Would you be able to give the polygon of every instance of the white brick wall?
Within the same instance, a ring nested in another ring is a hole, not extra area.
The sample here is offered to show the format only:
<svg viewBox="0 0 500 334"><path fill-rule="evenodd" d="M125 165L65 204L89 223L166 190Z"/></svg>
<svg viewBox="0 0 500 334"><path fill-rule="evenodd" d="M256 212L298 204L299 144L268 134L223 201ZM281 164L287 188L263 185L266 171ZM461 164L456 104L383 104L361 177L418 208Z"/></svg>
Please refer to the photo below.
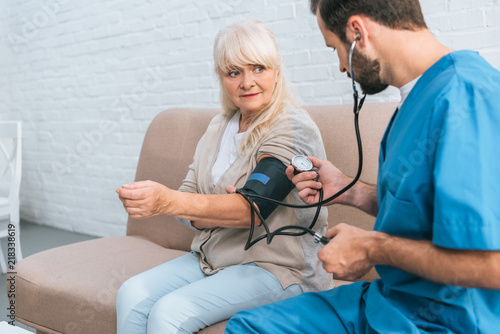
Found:
<svg viewBox="0 0 500 334"><path fill-rule="evenodd" d="M289 76L300 94L303 105L351 103L352 94L348 80L339 71L336 57L325 47L314 17L309 13L307 0L258 0L254 1L188 0L151 1L131 0L89 0L84 2L72 0L25 0L0 2L0 119L22 119L24 128L24 159L21 214L24 219L44 224L100 236L125 234L126 215L114 192L115 188L133 179L144 132L151 119L160 111L173 107L218 107L218 85L212 70L212 43L217 30L239 18L254 17L267 23L275 33L283 53ZM445 44L454 49L467 48L477 50L496 67L500 67L500 2L491 0L421 0L429 28ZM370 98L369 101L398 100L398 93L394 88Z"/></svg>

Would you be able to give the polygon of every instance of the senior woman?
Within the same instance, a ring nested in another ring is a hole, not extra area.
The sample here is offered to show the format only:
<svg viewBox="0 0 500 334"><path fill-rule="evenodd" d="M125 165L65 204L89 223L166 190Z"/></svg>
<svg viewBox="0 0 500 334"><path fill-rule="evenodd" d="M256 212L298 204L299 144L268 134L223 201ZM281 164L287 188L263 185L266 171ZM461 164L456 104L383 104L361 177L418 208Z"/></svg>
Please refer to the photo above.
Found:
<svg viewBox="0 0 500 334"><path fill-rule="evenodd" d="M229 318L238 311L288 298L304 292L331 288L332 280L317 260L317 246L310 236L275 237L270 245L260 241L245 251L251 220L251 206L240 194L230 192L236 187L241 189L260 161L267 158L277 158L284 170L296 154L326 157L318 128L305 111L297 107L284 76L280 52L272 32L258 20L245 20L222 29L215 38L214 53L215 70L219 77L222 112L213 119L199 143L185 180L177 192L153 181L135 182L116 190L131 218L139 218L162 214L176 216L181 223L197 230L191 252L129 279L120 288L117 299L118 333L194 333L207 326ZM271 230L290 224L310 225L316 209L297 209L278 207L265 219ZM322 234L327 227L326 212L322 211L316 226ZM288 203L302 204L294 188L285 199ZM263 235L263 227L256 227L255 233ZM284 184L276 187L285 188L290 185Z"/></svg>

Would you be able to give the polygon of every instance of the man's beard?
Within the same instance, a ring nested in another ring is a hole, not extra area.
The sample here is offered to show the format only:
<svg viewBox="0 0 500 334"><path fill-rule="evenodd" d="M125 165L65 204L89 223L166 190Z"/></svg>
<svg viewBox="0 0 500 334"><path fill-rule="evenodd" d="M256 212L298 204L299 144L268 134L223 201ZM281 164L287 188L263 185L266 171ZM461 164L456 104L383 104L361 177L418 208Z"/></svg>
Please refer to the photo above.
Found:
<svg viewBox="0 0 500 334"><path fill-rule="evenodd" d="M353 72L355 68L356 73L354 77L355 81L358 82L362 90L363 94L367 94L372 95L381 92L387 88L389 84L383 83L379 75L380 71L380 63L376 60L370 60L365 56L355 50L354 50L352 58L353 68Z"/></svg>

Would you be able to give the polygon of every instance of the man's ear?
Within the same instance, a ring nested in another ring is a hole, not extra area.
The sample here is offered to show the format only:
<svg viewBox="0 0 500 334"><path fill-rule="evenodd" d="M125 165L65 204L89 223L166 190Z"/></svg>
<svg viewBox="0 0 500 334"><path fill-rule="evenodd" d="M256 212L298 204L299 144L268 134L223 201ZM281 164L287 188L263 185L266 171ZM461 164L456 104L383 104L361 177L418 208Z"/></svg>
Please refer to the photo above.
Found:
<svg viewBox="0 0 500 334"><path fill-rule="evenodd" d="M348 20L346 28L346 37L349 43L351 43L355 40L357 40L359 46L363 47L365 40L369 35L367 27L367 17L360 15L352 15Z"/></svg>

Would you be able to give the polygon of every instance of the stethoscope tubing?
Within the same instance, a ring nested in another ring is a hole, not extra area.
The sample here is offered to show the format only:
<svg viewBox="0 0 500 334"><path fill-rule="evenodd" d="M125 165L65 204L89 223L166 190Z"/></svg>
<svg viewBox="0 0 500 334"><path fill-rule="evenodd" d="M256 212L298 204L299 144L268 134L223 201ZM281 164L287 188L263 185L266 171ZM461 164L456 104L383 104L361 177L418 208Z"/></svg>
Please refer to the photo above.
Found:
<svg viewBox="0 0 500 334"><path fill-rule="evenodd" d="M336 199L354 186L359 179L361 175L363 164L363 157L362 142L359 127L359 114L366 98L366 94L359 100L358 92L356 88L353 71L352 62L353 51L356 45L356 40L354 40L349 51L349 58L350 76L352 81L354 105L353 104L354 124L358 150L358 167L356 175L351 182L335 194L324 200L323 199L323 189L319 189L319 202L303 205L291 204L258 195L250 194L245 193L242 189L237 189L236 192L243 196L249 203L251 207L251 223L248 240L245 246L245 251L259 241L265 238L267 239L267 244L270 244L275 235L298 236L308 233L314 236L314 240L316 243L320 242L325 245L331 240L321 235L312 230L318 218L322 206ZM309 227L297 225L291 225L283 226L272 232L270 230L267 224L255 205L253 199L258 199L268 201L282 206L301 209L317 207L316 213ZM252 241L252 239L255 228L255 214L257 214L266 232L265 234ZM283 232L289 229L302 230L302 232Z"/></svg>

